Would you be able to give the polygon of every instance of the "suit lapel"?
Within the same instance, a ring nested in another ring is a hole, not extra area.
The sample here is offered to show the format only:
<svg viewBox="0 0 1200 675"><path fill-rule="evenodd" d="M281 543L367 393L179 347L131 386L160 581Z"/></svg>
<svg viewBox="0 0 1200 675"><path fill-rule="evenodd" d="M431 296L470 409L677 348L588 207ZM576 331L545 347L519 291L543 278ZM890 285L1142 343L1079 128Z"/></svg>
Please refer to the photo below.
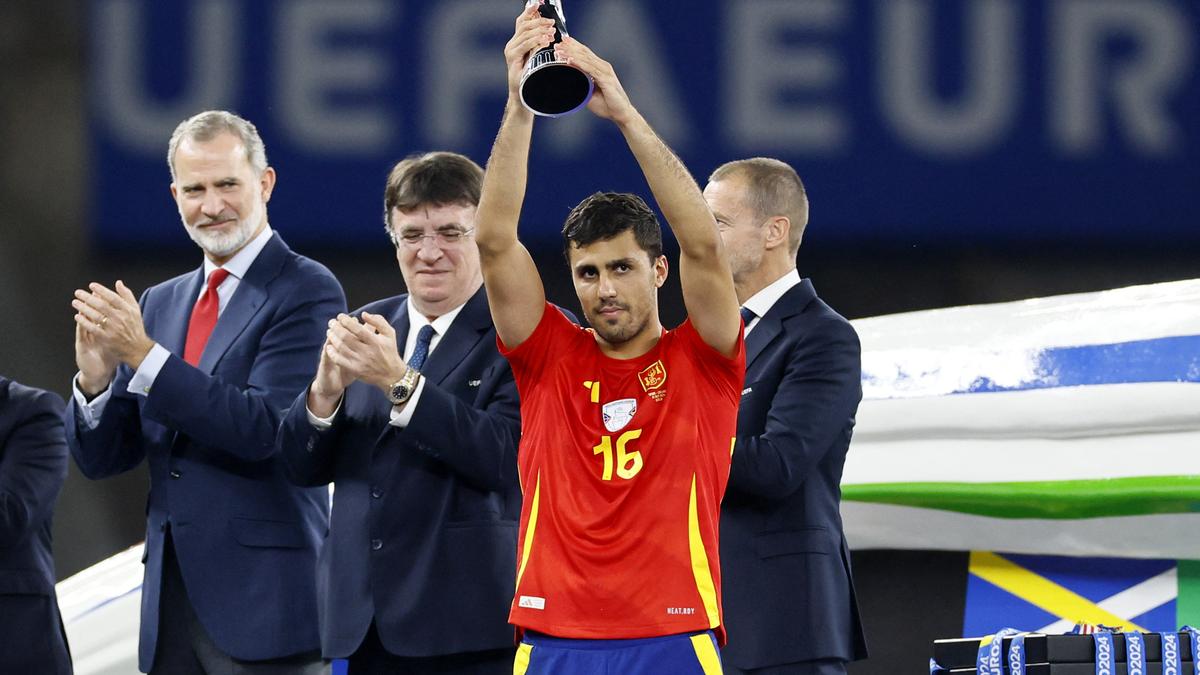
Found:
<svg viewBox="0 0 1200 675"><path fill-rule="evenodd" d="M485 290L481 287L468 301L429 357L421 370L424 377L436 384L441 384L452 370L462 362L479 341L490 324L490 315L486 302Z"/></svg>
<svg viewBox="0 0 1200 675"><path fill-rule="evenodd" d="M782 318L776 313L779 303L774 306L765 317L761 317L758 324L746 339L746 367L748 372L757 358L770 343L777 339L782 329Z"/></svg>
<svg viewBox="0 0 1200 675"><path fill-rule="evenodd" d="M170 290L164 320L158 323L152 337L170 352L182 357L185 348L187 329L193 307L198 298L204 277L204 268L202 266L189 277L182 280Z"/></svg>
<svg viewBox="0 0 1200 675"><path fill-rule="evenodd" d="M454 368L461 363L486 332L491 321L484 291L481 287L467 303L438 343L437 347L429 356L421 370L424 378L432 383L440 385ZM411 328L408 311L407 297L388 320L395 330L397 338L397 348L402 354ZM382 408L385 420L390 421L391 404L379 389L368 385L367 397L372 410L378 405ZM382 447L390 434L397 428L386 423L376 440L376 448Z"/></svg>
<svg viewBox="0 0 1200 675"><path fill-rule="evenodd" d="M289 250L277 234L273 234L270 240L253 262L222 313L206 345L198 366L204 372L212 374L217 364L263 306L268 296L267 285L279 275Z"/></svg>
<svg viewBox="0 0 1200 675"><path fill-rule="evenodd" d="M804 279L799 283L792 287L779 298L765 316L761 317L758 324L746 339L746 366L748 372L755 361L771 343L778 339L782 332L783 323L786 319L803 311L816 295L810 280Z"/></svg>
<svg viewBox="0 0 1200 675"><path fill-rule="evenodd" d="M404 346L406 342L410 328L410 321L408 311L408 301L407 296L403 301L399 303L398 307L392 316L388 317L388 321L393 327L396 333L397 350L403 358Z"/></svg>

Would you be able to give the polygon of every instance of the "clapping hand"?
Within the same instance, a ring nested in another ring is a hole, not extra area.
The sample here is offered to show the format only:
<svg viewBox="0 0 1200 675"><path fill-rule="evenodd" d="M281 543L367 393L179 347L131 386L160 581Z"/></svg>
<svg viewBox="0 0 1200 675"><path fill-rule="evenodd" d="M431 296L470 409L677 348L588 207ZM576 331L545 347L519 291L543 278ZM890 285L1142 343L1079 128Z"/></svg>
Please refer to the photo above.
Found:
<svg viewBox="0 0 1200 675"><path fill-rule="evenodd" d="M136 370L154 345L146 333L139 305L131 290L121 281L116 281L115 291L97 283L90 283L87 290L79 289L75 291L72 306L75 310L76 336L76 361L81 373L79 384L85 394L95 395L107 387L115 375L117 365L123 362Z"/></svg>
<svg viewBox="0 0 1200 675"><path fill-rule="evenodd" d="M363 312L361 321L357 318L343 313L330 321L326 344L322 359L328 358L331 364L339 369L341 377L350 381L358 380L377 387L386 392L403 376L407 368L399 353L395 331L381 315Z"/></svg>

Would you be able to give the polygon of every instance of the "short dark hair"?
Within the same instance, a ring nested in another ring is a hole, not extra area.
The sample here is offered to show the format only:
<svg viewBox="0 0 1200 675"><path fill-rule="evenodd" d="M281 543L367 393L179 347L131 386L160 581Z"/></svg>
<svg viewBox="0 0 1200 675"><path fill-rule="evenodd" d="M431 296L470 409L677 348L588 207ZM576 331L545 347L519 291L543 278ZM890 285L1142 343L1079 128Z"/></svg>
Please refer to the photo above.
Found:
<svg viewBox="0 0 1200 675"><path fill-rule="evenodd" d="M412 155L399 162L390 172L385 189L384 217L386 230L392 231L392 210L409 211L423 205L462 205L477 206L480 198L484 170L468 157L454 152L439 151Z"/></svg>
<svg viewBox="0 0 1200 675"><path fill-rule="evenodd" d="M774 216L787 216L790 222L789 251L793 256L797 253L809 216L809 203L803 182L791 166L777 159L761 157L755 157L726 163L717 168L710 176L709 182L715 182L738 176L744 177L748 191L748 203L755 211L757 218L768 218Z"/></svg>
<svg viewBox="0 0 1200 675"><path fill-rule="evenodd" d="M562 230L564 253L569 263L571 246L580 247L611 239L631 229L637 243L648 255L651 261L662 255L663 248L661 227L655 214L641 197L629 193L597 192L586 198L570 211Z"/></svg>

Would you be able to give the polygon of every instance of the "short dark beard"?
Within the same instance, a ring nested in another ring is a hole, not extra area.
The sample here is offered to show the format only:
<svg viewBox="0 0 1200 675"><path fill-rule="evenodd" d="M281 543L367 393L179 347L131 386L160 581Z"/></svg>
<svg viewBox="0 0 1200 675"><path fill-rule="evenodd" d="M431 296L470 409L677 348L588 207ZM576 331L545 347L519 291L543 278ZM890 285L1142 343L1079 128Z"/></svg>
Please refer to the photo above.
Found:
<svg viewBox="0 0 1200 675"><path fill-rule="evenodd" d="M621 345L640 335L646 328L649 322L647 317L640 322L640 324L623 329L619 327L609 328L599 321L591 323L593 330L603 339L609 344L616 345Z"/></svg>

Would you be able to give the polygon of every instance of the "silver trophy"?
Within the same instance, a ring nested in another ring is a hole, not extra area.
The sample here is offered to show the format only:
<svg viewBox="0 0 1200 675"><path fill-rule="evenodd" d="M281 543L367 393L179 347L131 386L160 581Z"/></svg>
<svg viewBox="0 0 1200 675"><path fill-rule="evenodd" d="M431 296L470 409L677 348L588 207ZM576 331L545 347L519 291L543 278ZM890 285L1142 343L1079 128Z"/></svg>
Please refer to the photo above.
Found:
<svg viewBox="0 0 1200 675"><path fill-rule="evenodd" d="M539 10L542 17L554 19L556 29L554 40L549 46L534 52L526 63L520 84L520 94L523 105L536 115L554 117L570 114L585 105L593 94L594 84L591 78L580 70L558 59L553 46L567 36L561 0L542 0ZM537 4L540 0L527 0L526 7Z"/></svg>

